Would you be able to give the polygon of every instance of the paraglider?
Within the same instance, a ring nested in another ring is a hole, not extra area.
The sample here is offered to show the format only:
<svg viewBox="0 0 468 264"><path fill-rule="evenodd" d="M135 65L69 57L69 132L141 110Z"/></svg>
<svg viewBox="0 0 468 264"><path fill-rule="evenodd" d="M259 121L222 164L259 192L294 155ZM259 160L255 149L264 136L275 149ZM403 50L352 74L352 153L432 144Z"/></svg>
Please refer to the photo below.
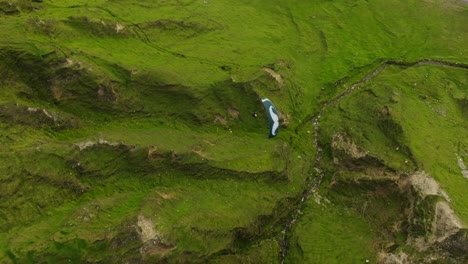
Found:
<svg viewBox="0 0 468 264"><path fill-rule="evenodd" d="M261 99L267 113L267 114L269 121L269 130L270 128L269 134L269 138L275 137L277 135L279 128L279 116L277 111L270 99L264 98L265 99Z"/></svg>

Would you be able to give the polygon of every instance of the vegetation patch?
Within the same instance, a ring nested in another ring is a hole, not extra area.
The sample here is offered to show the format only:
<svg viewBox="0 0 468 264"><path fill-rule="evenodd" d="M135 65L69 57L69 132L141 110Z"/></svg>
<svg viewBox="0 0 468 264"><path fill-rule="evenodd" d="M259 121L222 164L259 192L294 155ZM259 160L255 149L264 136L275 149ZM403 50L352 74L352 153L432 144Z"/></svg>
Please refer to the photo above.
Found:
<svg viewBox="0 0 468 264"><path fill-rule="evenodd" d="M0 0L0 263L122 262L137 263L322 263L408 261L466 262L467 183L464 174L468 151L466 139L466 63L466 5L459 1L403 1L399 0L317 1L175 1ZM277 136L268 140L268 120L262 104L262 98L269 98L276 106L281 127Z"/></svg>

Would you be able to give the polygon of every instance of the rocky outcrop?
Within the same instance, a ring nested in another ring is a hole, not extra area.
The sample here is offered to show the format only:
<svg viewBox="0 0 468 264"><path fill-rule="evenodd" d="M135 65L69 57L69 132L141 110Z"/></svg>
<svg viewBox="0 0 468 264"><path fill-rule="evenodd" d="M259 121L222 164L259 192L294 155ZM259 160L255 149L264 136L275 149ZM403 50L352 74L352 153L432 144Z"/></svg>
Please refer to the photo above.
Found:
<svg viewBox="0 0 468 264"><path fill-rule="evenodd" d="M365 157L368 153L368 152L361 150L352 139L346 136L345 134L341 133L336 133L333 137L331 145L333 151L334 157L334 162L338 164L340 156L341 157L347 157L351 159L359 159Z"/></svg>
<svg viewBox="0 0 468 264"><path fill-rule="evenodd" d="M396 254L392 253L383 253L379 254L378 258L380 264L408 264L412 262L409 259L408 255L402 252L400 252Z"/></svg>
<svg viewBox="0 0 468 264"><path fill-rule="evenodd" d="M419 171L408 177L403 185L408 188L409 198L411 206L407 211L411 231L406 243L420 252L425 254L424 261L430 263L437 261L447 261L457 263L465 263L468 255L468 240L467 233L468 229L456 215L450 205L451 199L435 180L423 171ZM416 232L416 230L421 230L421 226L425 233ZM400 263L398 262L389 262L392 263Z"/></svg>
<svg viewBox="0 0 468 264"><path fill-rule="evenodd" d="M418 193L423 199L428 196L431 195L437 195L443 197L445 200L450 201L450 199L445 191L443 191L437 182L422 170L411 175L408 179L409 183Z"/></svg>
<svg viewBox="0 0 468 264"><path fill-rule="evenodd" d="M20 12L17 6L11 3L12 2L5 1L1 1L0 4L0 15L15 15L19 13Z"/></svg>
<svg viewBox="0 0 468 264"><path fill-rule="evenodd" d="M332 154L333 162L336 165L346 168L346 170L354 171L367 170L375 170L374 174L377 174L376 171L380 171L380 174L387 170L394 170L391 168L387 167L383 161L377 157L370 155L369 151L365 150L356 143L351 137L344 133L339 132L334 134L330 145Z"/></svg>
<svg viewBox="0 0 468 264"><path fill-rule="evenodd" d="M167 254L175 248L175 246L169 245L164 239L162 235L156 230L155 225L151 219L145 217L139 214L137 224L137 232L143 244L141 248L140 247L140 252L144 258L147 255L153 256L154 255L163 256Z"/></svg>
<svg viewBox="0 0 468 264"><path fill-rule="evenodd" d="M80 119L72 115L37 107L30 107L21 105L14 103L8 103L6 104L0 105L0 118L10 123L19 124L41 129L44 128L51 128L56 130L76 128L80 126Z"/></svg>

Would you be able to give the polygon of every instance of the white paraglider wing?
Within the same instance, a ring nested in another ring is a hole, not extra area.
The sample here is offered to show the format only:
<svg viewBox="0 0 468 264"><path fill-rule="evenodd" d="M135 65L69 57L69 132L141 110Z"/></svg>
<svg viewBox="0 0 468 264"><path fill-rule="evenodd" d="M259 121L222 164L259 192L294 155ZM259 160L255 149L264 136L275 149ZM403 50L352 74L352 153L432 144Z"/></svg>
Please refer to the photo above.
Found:
<svg viewBox="0 0 468 264"><path fill-rule="evenodd" d="M273 106L270 106L269 108L269 112L272 119L274 123L271 129L271 134L275 136L276 134L276 132L279 126L279 118L277 114L273 112Z"/></svg>
<svg viewBox="0 0 468 264"><path fill-rule="evenodd" d="M270 138L275 137L278 133L280 124L279 121L279 116L277 111L275 107L271 101L267 98L260 99L264 105L265 110L267 114L268 120L269 118L270 128L269 126L270 131L269 136Z"/></svg>

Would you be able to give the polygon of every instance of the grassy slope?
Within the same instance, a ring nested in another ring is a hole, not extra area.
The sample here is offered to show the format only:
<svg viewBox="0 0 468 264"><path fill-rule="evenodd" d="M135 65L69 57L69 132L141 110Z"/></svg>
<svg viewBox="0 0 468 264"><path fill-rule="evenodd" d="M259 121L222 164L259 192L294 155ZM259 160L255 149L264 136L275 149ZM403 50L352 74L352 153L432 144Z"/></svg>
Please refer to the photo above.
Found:
<svg viewBox="0 0 468 264"><path fill-rule="evenodd" d="M327 146L331 143L333 134L340 132L349 135L358 146L373 156L383 161L385 165L400 172L410 173L415 169L424 170L436 179L451 198L451 205L464 222L468 222L467 213L468 197L462 191L468 187L457 163L457 156L466 159L466 136L466 115L463 110L465 106L459 100L466 100L466 70L435 66L422 66L415 68L404 69L393 66L387 68L374 79L354 93L326 111L322 120L323 129L321 140ZM394 223L398 223L398 219L404 219L403 211L405 201L396 199L397 194L388 194L383 198L379 196L373 197L372 192L359 196L360 187L352 184L362 178L378 178L380 174L358 173L337 173L333 175L333 183L326 181L323 195L333 202L319 206L312 199L307 203L303 220L293 231L294 242L290 256L290 262L308 261L320 263L324 261L341 263L343 260L361 262L365 259L372 259L380 251L386 251L387 245L404 245L406 234L397 232L384 243L381 239L391 232L395 232ZM346 181L346 189L337 192L336 181ZM391 121L383 120L382 109L388 109ZM328 240L319 238L331 236ZM390 122L397 125L389 126ZM385 219L379 219L383 214ZM347 196L347 200L342 197Z"/></svg>
<svg viewBox="0 0 468 264"><path fill-rule="evenodd" d="M254 255L266 262L269 254L262 253L277 248L272 240L256 243L256 237L272 236L255 228L266 223L260 216L271 214L281 199L297 195L308 170L307 160L313 155L308 127L296 135L292 129L320 107L319 101L331 98L347 87L337 80L358 77L371 69L382 59L414 60L429 57L464 62L468 55L466 43L466 8L453 4L416 1L242 1L234 3L230 1L82 1L45 1L39 4L21 0L20 15L0 15L2 62L1 102L45 108L64 116L71 114L81 121L80 127L61 130L52 128L36 129L39 122L25 115L26 125L16 125L16 119L2 119L1 143L5 162L0 167L3 192L17 203L2 203L1 258L14 257L34 259L67 258L98 260L105 258L131 258L139 256L133 249L141 244L136 239L123 243L126 232L131 235L138 214L151 219L168 244L178 245L168 259L192 259L189 254L202 258L227 248L242 257L226 256L225 261ZM261 105L254 105L259 95L271 98L282 112L292 114L290 125L274 141L265 139L266 126ZM137 146L136 155L124 149L99 146L80 153L71 143L100 140ZM156 145L160 154L175 153L182 159L171 165L147 162L145 154L147 147ZM415 157L434 174L441 174L419 142L414 140ZM245 228L255 236L247 247L236 245L236 228ZM286 84L280 87L261 69L266 66L271 67L285 78ZM287 168L288 182L261 178ZM227 126L212 124L216 114L228 118ZM262 174L254 180L242 178L236 171ZM240 119L230 118L226 106L240 111ZM457 209L462 213L467 202L460 196ZM85 171L70 166L77 160L83 162ZM456 184L447 184L447 190L457 196ZM51 83L59 88L60 96L49 90ZM363 230L362 221L356 220L355 232ZM261 112L259 120L250 117L252 110ZM196 173L183 169L194 163ZM7 70L19 62L24 65L19 69ZM117 22L124 27L119 33L115 30ZM100 99L99 87L104 87L104 97ZM27 11L29 6L37 6L39 10ZM168 200L159 193L171 193ZM328 215L332 217L338 210L331 210ZM26 52L12 56L15 51Z"/></svg>
<svg viewBox="0 0 468 264"><path fill-rule="evenodd" d="M288 257L288 263L299 263L303 262L312 263L342 263L346 262L359 263L364 263L366 259L375 261L375 250L372 243L376 235L369 230L369 224L364 221L361 217L347 208L336 204L327 207L318 205L311 201L304 211L305 216L301 221L294 229L294 236L291 242L291 251Z"/></svg>
<svg viewBox="0 0 468 264"><path fill-rule="evenodd" d="M463 220L468 223L467 207L468 201L462 190L466 188L467 184L457 163L457 156L466 159L466 137L462 136L466 130L466 117L463 100L466 100L467 85L466 80L466 70L435 66L421 66L416 68L402 69L398 67L391 67L385 70L368 84L330 110L324 121L327 130L323 139L326 143L331 141L331 135L339 131L345 132L351 135L355 141L372 155L386 161L388 166L404 171L411 171L414 165L410 162L405 165L405 160L409 161L413 158L420 170L424 170L438 180L452 199L453 205ZM382 121L384 109L389 112L389 120ZM386 125L391 123L396 125L392 126Z"/></svg>

